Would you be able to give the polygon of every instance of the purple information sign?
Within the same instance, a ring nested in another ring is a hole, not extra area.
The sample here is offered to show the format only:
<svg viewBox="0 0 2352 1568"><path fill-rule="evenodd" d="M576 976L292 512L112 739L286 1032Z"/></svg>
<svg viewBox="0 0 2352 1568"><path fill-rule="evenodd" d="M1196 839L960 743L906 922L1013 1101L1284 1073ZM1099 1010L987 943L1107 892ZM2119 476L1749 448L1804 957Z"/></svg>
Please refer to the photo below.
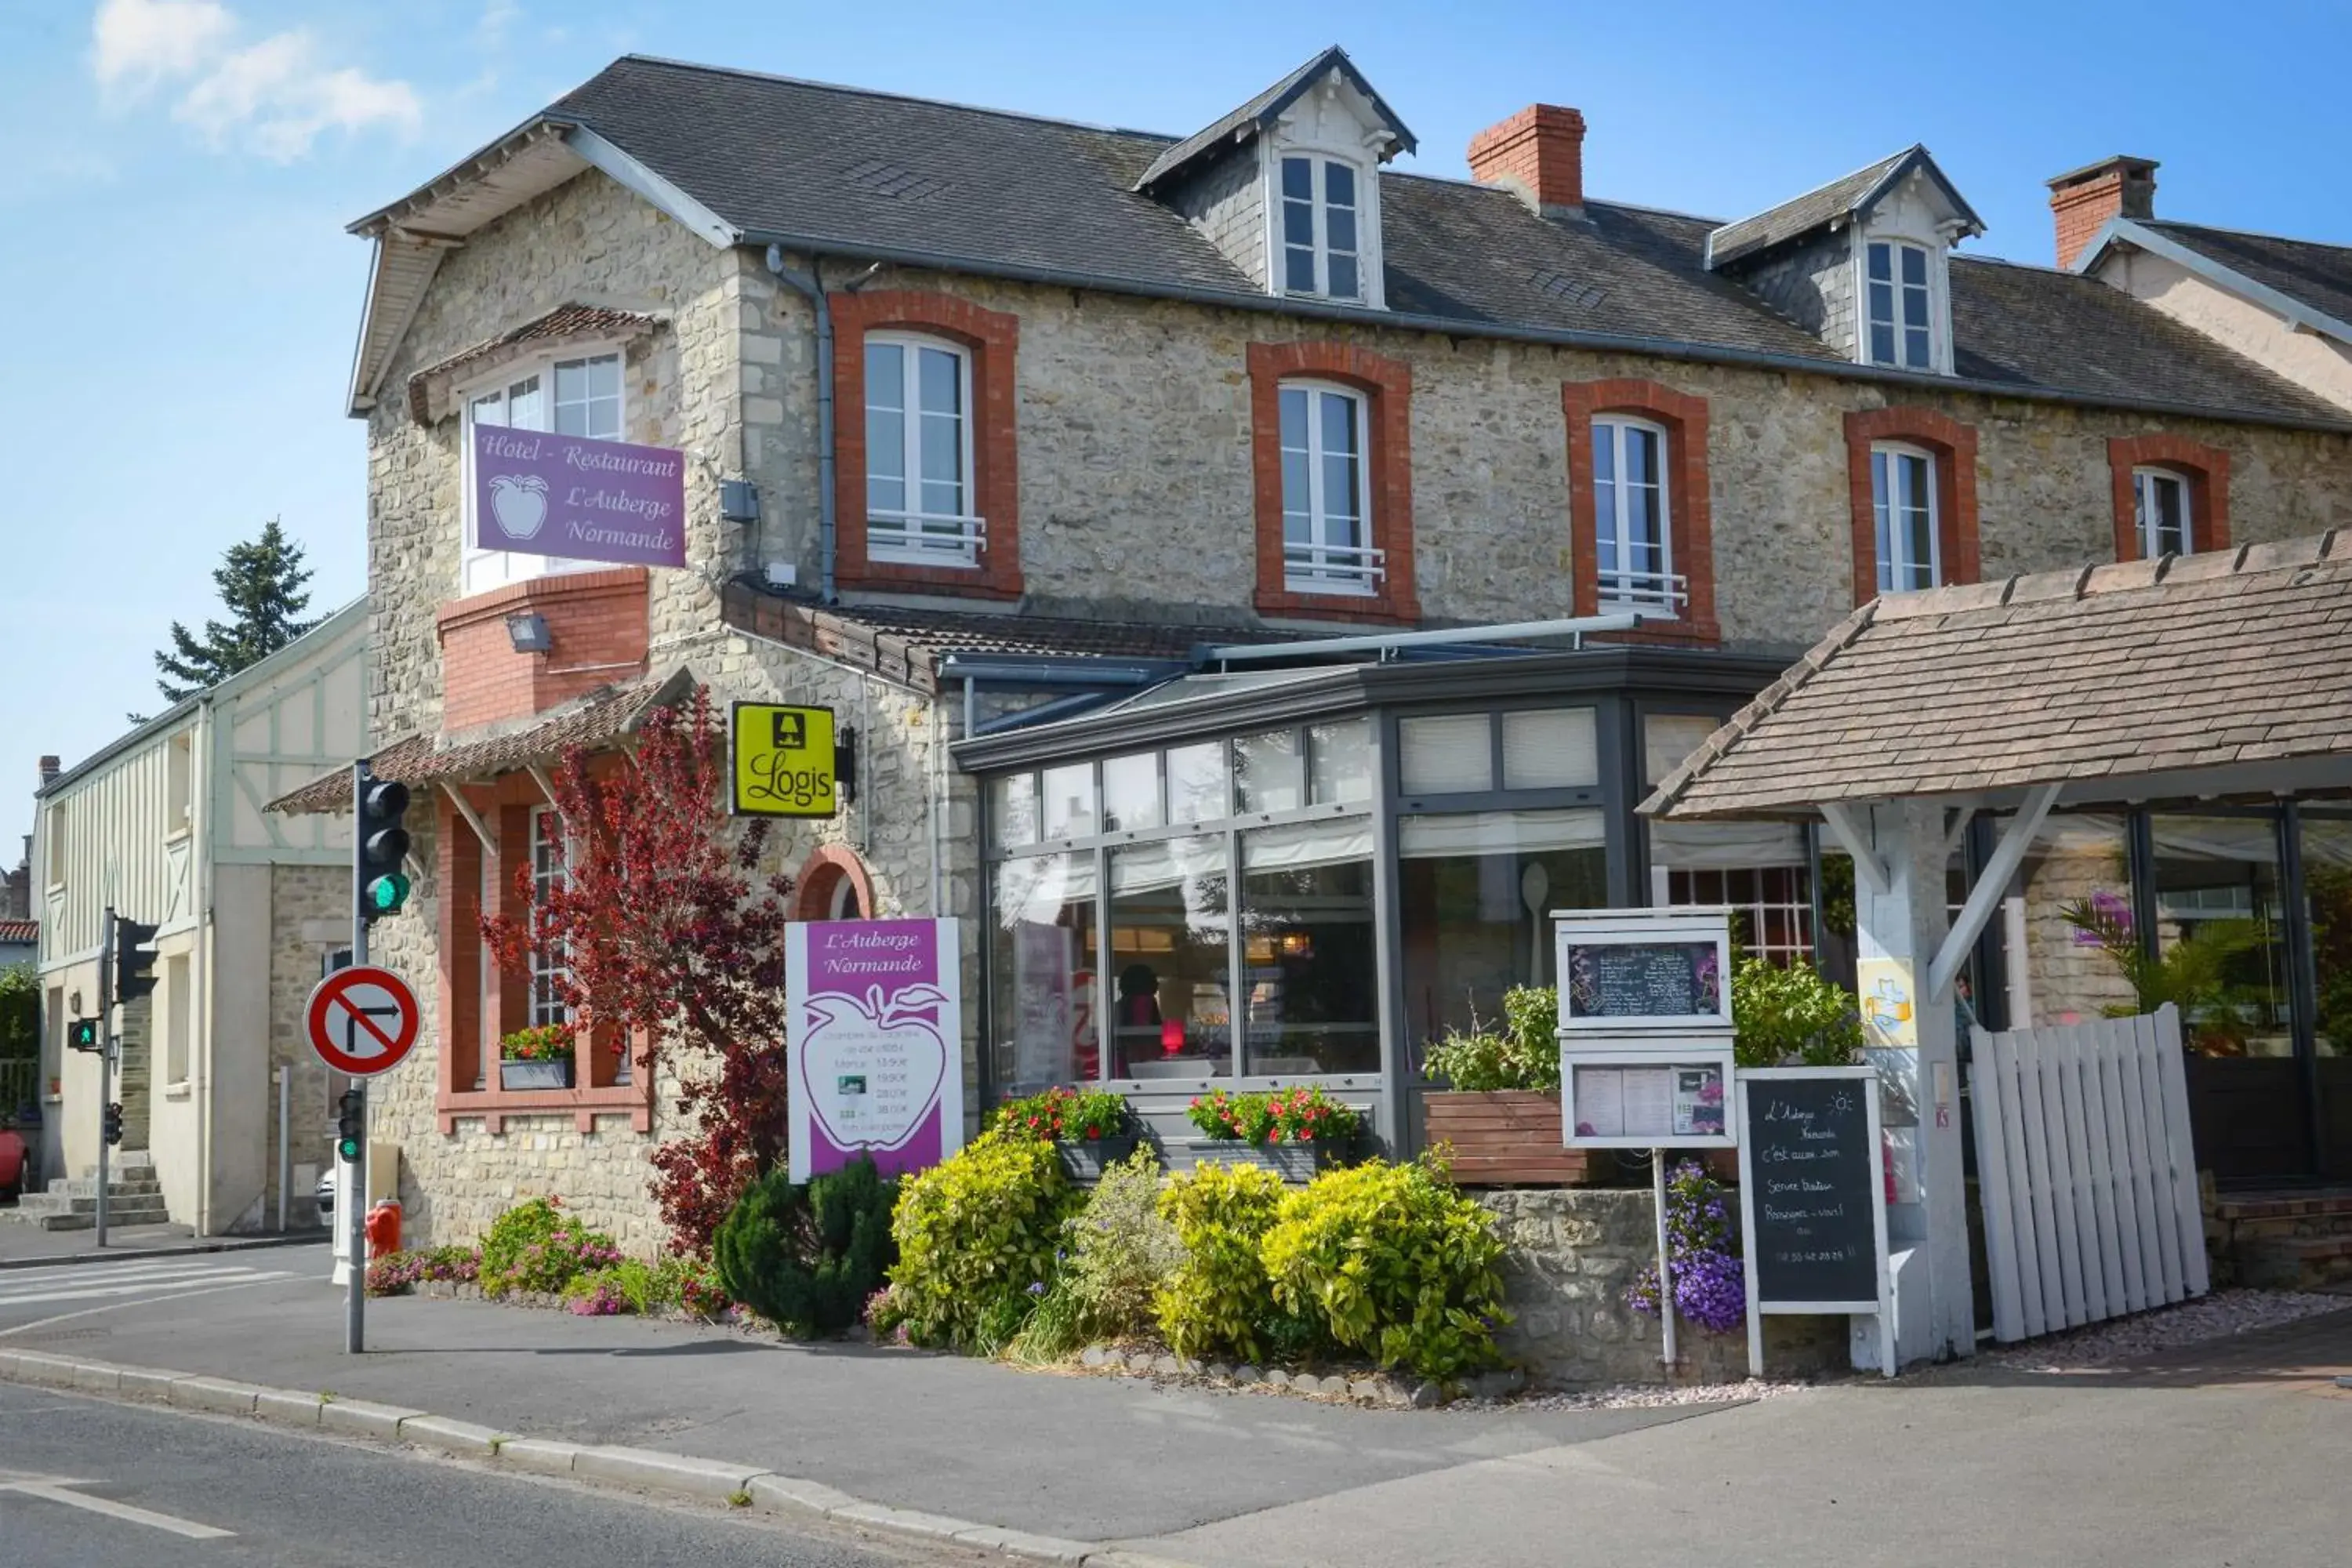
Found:
<svg viewBox="0 0 2352 1568"><path fill-rule="evenodd" d="M685 566L684 455L677 450L477 424L472 437L478 547L579 560L677 567Z"/></svg>
<svg viewBox="0 0 2352 1568"><path fill-rule="evenodd" d="M961 1146L963 1135L961 1024L957 922L949 919L795 923L787 929L787 988L792 1003L789 1172L795 1184L840 1168L861 1153L871 1155L885 1176L928 1169Z"/></svg>

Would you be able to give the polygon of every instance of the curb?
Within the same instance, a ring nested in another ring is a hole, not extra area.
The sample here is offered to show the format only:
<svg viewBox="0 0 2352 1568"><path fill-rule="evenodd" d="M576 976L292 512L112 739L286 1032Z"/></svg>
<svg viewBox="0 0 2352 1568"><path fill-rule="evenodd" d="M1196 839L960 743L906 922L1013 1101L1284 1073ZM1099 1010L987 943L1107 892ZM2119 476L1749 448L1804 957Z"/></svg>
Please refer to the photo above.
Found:
<svg viewBox="0 0 2352 1568"><path fill-rule="evenodd" d="M248 1238L239 1237L200 1239L163 1246L72 1252L46 1257L0 1258L0 1271L136 1261L152 1258L173 1258L287 1247L324 1245L331 1238L325 1231Z"/></svg>
<svg viewBox="0 0 2352 1568"><path fill-rule="evenodd" d="M485 1461L496 1468L654 1492L686 1500L759 1507L770 1512L803 1514L935 1546L944 1541L1024 1560L1100 1568L1193 1568L1190 1564L1119 1550L1107 1543L1066 1540L866 1501L822 1483L742 1463L710 1460L629 1447L596 1446L504 1435L487 1427L402 1407L152 1368L138 1368L42 1352L0 1348L0 1382L205 1413L242 1415L286 1427L319 1429Z"/></svg>

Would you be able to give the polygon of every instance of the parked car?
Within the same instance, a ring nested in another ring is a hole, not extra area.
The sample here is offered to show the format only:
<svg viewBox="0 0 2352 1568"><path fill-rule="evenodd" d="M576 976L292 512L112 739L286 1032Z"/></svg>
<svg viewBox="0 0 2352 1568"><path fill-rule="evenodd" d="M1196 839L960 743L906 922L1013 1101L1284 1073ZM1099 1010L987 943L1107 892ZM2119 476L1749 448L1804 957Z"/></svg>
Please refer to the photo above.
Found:
<svg viewBox="0 0 2352 1568"><path fill-rule="evenodd" d="M331 1163L320 1175L315 1190L319 1224L330 1229L333 1227L338 1168Z"/></svg>
<svg viewBox="0 0 2352 1568"><path fill-rule="evenodd" d="M27 1158L26 1143L12 1127L0 1123L0 1201L14 1202L20 1196Z"/></svg>

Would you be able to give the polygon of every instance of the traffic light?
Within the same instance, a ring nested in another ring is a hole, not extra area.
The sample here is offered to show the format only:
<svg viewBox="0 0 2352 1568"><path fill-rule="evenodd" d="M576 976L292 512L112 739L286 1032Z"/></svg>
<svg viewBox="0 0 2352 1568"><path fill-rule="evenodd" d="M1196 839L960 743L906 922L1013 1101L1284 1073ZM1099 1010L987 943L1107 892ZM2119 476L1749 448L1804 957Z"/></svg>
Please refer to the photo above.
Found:
<svg viewBox="0 0 2352 1568"><path fill-rule="evenodd" d="M338 1159L345 1163L356 1163L361 1157L364 1131L364 1100L362 1090L352 1089L345 1091L339 1100L337 1150Z"/></svg>
<svg viewBox="0 0 2352 1568"><path fill-rule="evenodd" d="M156 925L141 923L117 917L114 923L114 973L112 1000L117 1003L127 1003L150 994L157 985L154 973L155 954L151 945L158 929Z"/></svg>
<svg viewBox="0 0 2352 1568"><path fill-rule="evenodd" d="M396 781L373 779L362 763L357 778L358 891L362 917L370 921L398 912L408 898L412 883L402 868L411 840L401 822L411 801L407 786Z"/></svg>
<svg viewBox="0 0 2352 1568"><path fill-rule="evenodd" d="M68 1023L67 1039L68 1047L77 1051L92 1052L100 1050L102 1045L100 1021L93 1018L75 1018Z"/></svg>
<svg viewBox="0 0 2352 1568"><path fill-rule="evenodd" d="M102 1109L101 1132L104 1142L110 1147L120 1145L124 1138L123 1108L120 1102L109 1102Z"/></svg>

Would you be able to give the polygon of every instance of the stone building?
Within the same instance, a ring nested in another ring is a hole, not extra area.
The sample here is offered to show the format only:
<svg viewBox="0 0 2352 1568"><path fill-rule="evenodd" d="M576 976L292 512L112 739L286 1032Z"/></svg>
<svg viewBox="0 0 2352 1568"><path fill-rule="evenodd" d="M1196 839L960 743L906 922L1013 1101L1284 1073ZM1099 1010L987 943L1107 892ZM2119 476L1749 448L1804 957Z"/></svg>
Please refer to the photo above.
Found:
<svg viewBox="0 0 2352 1568"><path fill-rule="evenodd" d="M859 799L782 844L806 916L940 913L966 921L969 1106L1016 1087L1097 1075L1125 1088L1160 1128L1203 1085L1316 1079L1369 1106L1384 1142L1410 1147L1421 1046L1545 969L1548 907L1674 900L1738 904L1765 951L1803 952L1818 933L1817 849L1792 828L1644 826L1632 808L1708 731L1854 605L1887 592L2315 532L2352 517L2352 412L2294 371L2105 278L1962 254L1979 220L1918 146L1732 224L1586 197L1580 113L1537 105L1475 138L1466 181L1391 172L1412 132L1337 48L1182 140L631 57L353 227L375 251L349 402L368 427L375 765L433 793L415 829L419 897L377 932L377 956L436 989L425 1045L379 1097L377 1132L402 1144L412 1220L464 1235L519 1192L554 1187L632 1239L652 1239L642 1154L668 1111L623 1054L583 1052L574 1089L509 1094L495 1085L496 1039L545 1010L529 983L483 962L475 921L551 835L544 769L568 744L614 746L665 692L822 703L854 734ZM685 454L685 566L597 565L480 547L466 484L472 431L488 426L624 440ZM282 804L334 810L326 785Z"/></svg>

